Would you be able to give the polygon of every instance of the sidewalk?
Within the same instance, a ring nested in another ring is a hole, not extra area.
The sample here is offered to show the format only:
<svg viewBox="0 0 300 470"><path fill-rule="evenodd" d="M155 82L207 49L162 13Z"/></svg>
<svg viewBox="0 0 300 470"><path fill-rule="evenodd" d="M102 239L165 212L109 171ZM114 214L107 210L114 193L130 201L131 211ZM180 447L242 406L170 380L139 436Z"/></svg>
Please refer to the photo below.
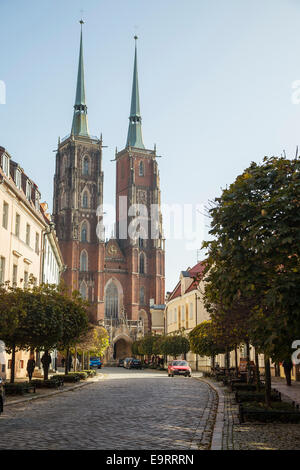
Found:
<svg viewBox="0 0 300 470"><path fill-rule="evenodd" d="M263 423L253 422L239 423L238 406L235 402L234 395L225 387L221 383L208 378L202 378L201 380L209 384L218 394L219 400L216 418L210 450L299 450L300 446L300 424L280 423ZM300 383L292 381L292 387L286 386L285 379L272 377L272 387L281 392L283 401L291 401L300 402Z"/></svg>
<svg viewBox="0 0 300 470"><path fill-rule="evenodd" d="M64 385L64 386L57 389L36 389L36 393L29 393L23 396L18 397L16 396L6 396L5 401L4 407L15 405L28 402L33 400L45 398L58 394L63 393L77 389L98 381L105 378L105 375L102 373L98 373L95 377L84 380L74 384L70 383ZM29 381L27 379L23 381Z"/></svg>
<svg viewBox="0 0 300 470"><path fill-rule="evenodd" d="M282 399L286 401L292 401L299 405L300 407L300 382L292 381L292 385L290 386L286 385L286 381L284 378L280 377L272 377L272 388L274 388L279 391L282 395Z"/></svg>

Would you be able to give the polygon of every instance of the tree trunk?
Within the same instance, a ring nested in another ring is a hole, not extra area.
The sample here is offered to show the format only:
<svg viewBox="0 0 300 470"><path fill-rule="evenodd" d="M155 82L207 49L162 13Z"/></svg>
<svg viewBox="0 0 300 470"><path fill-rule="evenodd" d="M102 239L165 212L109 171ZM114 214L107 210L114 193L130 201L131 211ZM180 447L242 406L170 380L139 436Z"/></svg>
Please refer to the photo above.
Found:
<svg viewBox="0 0 300 470"><path fill-rule="evenodd" d="M83 370L85 370L84 357L84 351L82 351L81 362L82 371Z"/></svg>
<svg viewBox="0 0 300 470"><path fill-rule="evenodd" d="M235 355L235 372L237 378L239 370L238 367L238 357L237 346L236 344L234 349Z"/></svg>
<svg viewBox="0 0 300 470"><path fill-rule="evenodd" d="M258 392L260 389L260 378L259 361L259 357L257 352L255 348L255 362L256 380L256 387Z"/></svg>
<svg viewBox="0 0 300 470"><path fill-rule="evenodd" d="M275 377L280 377L280 366L278 362L277 361L274 365L275 371Z"/></svg>
<svg viewBox="0 0 300 470"><path fill-rule="evenodd" d="M90 352L88 352L87 359L88 363L87 364L88 370L90 370Z"/></svg>
<svg viewBox="0 0 300 470"><path fill-rule="evenodd" d="M10 383L14 383L15 379L15 361L16 347L17 346L13 345L12 350L11 368L11 374Z"/></svg>
<svg viewBox="0 0 300 470"><path fill-rule="evenodd" d="M75 347L74 360L74 365L73 369L74 367L74 372L78 371L77 370L77 347Z"/></svg>
<svg viewBox="0 0 300 470"><path fill-rule="evenodd" d="M265 402L268 407L272 406L271 405L271 375L270 364L270 360L268 356L264 355L265 371Z"/></svg>
<svg viewBox="0 0 300 470"><path fill-rule="evenodd" d="M65 375L67 375L69 370L69 348L66 349L65 360Z"/></svg>
<svg viewBox="0 0 300 470"><path fill-rule="evenodd" d="M212 367L214 371L215 368L215 355L213 355L212 358Z"/></svg>
<svg viewBox="0 0 300 470"><path fill-rule="evenodd" d="M247 383L251 382L250 381L250 377L251 373L250 368L250 346L249 341L246 341L246 351L247 367Z"/></svg>

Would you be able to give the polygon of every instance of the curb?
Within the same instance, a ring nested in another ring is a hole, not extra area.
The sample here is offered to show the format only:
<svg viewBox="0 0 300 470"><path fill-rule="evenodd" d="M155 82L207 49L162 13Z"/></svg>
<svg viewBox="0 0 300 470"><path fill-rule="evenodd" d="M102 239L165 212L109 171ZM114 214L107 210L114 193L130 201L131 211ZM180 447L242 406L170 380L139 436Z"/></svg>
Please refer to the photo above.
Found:
<svg viewBox="0 0 300 470"><path fill-rule="evenodd" d="M104 374L100 373L98 378L96 379L91 379L70 387L61 390L57 390L47 393L36 396L28 397L12 401L7 402L6 400L4 403L4 408L22 403L30 402L31 401L50 397L58 394L76 390L76 389L81 388L90 384L95 383L105 378Z"/></svg>
<svg viewBox="0 0 300 470"><path fill-rule="evenodd" d="M216 393L218 401L218 405L215 420L215 422L212 434L212 438L210 448L210 450L222 450L223 430L224 430L225 418L224 414L225 408L225 396L223 390L214 384L207 380L199 377L198 381L199 380L205 383L213 389Z"/></svg>

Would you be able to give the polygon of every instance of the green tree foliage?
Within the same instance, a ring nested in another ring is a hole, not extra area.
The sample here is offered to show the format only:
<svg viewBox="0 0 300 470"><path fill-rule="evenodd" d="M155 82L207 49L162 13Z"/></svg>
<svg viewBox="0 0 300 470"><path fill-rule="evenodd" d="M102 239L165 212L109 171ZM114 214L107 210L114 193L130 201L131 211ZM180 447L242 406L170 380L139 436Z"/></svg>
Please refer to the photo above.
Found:
<svg viewBox="0 0 300 470"><path fill-rule="evenodd" d="M225 345L223 339L220 344L220 342L213 325L212 321L208 320L201 323L196 326L189 334L190 347L192 352L201 356L214 357L219 354L225 353Z"/></svg>
<svg viewBox="0 0 300 470"><path fill-rule="evenodd" d="M165 355L169 355L175 358L180 355L184 355L189 352L190 348L190 344L188 339L184 336L180 334L178 335L166 335L162 340L160 345L161 353Z"/></svg>
<svg viewBox="0 0 300 470"><path fill-rule="evenodd" d="M217 305L222 305L225 311L230 313L242 297L244 304L250 306L246 316L250 340L259 350L264 352L267 362L269 357L282 359L291 344L291 338L296 339L300 337L300 278L299 274L300 228L300 161L273 157L264 159L261 165L253 163L215 200L215 204L210 210L212 225L210 232L214 239L204 244L208 251L206 283L209 300Z"/></svg>

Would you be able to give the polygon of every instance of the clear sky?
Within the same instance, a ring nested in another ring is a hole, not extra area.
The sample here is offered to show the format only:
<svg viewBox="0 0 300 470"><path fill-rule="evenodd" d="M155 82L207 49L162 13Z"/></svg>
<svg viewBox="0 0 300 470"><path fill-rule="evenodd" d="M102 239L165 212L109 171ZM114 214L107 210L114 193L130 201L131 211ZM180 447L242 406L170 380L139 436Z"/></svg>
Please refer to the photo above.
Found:
<svg viewBox="0 0 300 470"><path fill-rule="evenodd" d="M143 119L144 146L151 149L157 143L161 181L162 201L166 203L205 203L220 194L220 189L231 183L252 161L260 162L264 155L280 155L285 148L287 156L294 157L296 145L300 144L300 105L292 104L293 82L300 79L300 0L42 0L0 0L1 37L0 42L0 79L6 83L6 104L0 104L0 142L38 185L44 199L52 206L53 175L57 140L70 132L75 95L80 29L78 21L84 9L84 55L86 90L90 131L94 136L103 133L105 148L103 165L106 203L114 203L115 182L114 151L125 147L129 115L134 46L133 34L138 33L138 58L141 110ZM180 271L197 263L196 250L187 250L185 240L167 241L166 266L166 288L171 291L178 279Z"/></svg>

